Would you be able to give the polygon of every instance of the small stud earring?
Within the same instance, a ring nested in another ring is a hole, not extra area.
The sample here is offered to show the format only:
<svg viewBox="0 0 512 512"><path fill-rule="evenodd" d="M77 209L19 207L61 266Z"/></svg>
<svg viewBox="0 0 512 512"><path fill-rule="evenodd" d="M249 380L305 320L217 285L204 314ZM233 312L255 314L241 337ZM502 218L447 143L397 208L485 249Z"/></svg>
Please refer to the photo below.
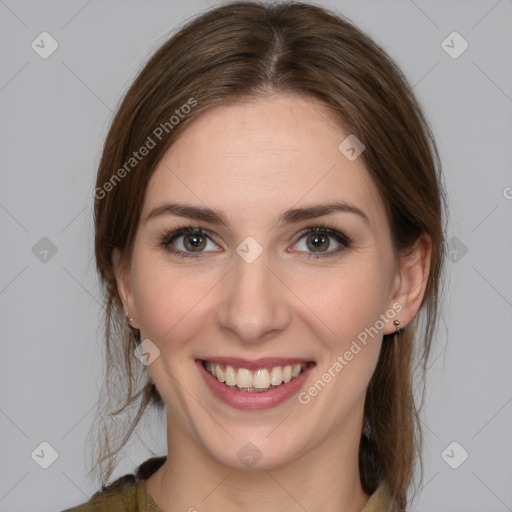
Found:
<svg viewBox="0 0 512 512"><path fill-rule="evenodd" d="M126 319L128 324L131 326L130 323L134 321L134 318L130 316L128 315L130 314L126 314Z"/></svg>
<svg viewBox="0 0 512 512"><path fill-rule="evenodd" d="M395 334L401 334L403 330L401 326L401 324L399 320L394 320L393 324L395 325L396 329Z"/></svg>

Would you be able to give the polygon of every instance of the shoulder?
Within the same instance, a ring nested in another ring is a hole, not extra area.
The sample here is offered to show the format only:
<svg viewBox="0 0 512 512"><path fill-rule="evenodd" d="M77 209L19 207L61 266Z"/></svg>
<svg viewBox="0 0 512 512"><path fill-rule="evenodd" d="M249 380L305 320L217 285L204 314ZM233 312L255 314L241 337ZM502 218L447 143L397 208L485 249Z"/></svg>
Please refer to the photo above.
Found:
<svg viewBox="0 0 512 512"><path fill-rule="evenodd" d="M139 466L134 474L127 474L117 479L109 485L104 486L91 497L87 502L72 508L65 510L61 512L139 512L138 490L140 481L145 480L162 465L167 457L155 457L146 461Z"/></svg>
<svg viewBox="0 0 512 512"><path fill-rule="evenodd" d="M136 512L136 507L137 503L136 496L136 479L134 475L128 474L119 478L109 485L103 487L92 496L87 502L80 505L62 512Z"/></svg>

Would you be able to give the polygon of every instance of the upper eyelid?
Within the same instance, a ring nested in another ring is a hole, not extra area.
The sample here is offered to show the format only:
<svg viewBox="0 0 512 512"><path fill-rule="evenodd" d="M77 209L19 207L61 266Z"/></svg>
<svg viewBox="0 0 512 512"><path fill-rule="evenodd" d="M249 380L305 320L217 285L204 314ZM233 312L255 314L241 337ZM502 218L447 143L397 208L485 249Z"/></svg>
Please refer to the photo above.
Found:
<svg viewBox="0 0 512 512"><path fill-rule="evenodd" d="M183 236L191 234L197 234L204 235L211 239L211 240L215 242L215 239L218 238L215 233L204 228L192 227L185 226L180 228L175 229L168 232L163 236L163 240L169 239L169 243L174 240Z"/></svg>

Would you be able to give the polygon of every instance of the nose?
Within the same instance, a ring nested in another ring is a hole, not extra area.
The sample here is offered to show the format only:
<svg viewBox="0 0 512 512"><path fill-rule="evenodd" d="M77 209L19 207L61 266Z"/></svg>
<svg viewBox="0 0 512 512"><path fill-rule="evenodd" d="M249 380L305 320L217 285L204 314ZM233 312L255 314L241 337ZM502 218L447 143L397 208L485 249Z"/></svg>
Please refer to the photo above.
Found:
<svg viewBox="0 0 512 512"><path fill-rule="evenodd" d="M217 313L217 318L220 328L228 334L236 337L241 341L247 343L254 343L275 336L286 328L291 318L291 311L286 299L286 288L282 281L276 276L276 271L270 269L268 260L264 252L254 262L248 263L239 256L235 256L234 267L227 275Z"/></svg>

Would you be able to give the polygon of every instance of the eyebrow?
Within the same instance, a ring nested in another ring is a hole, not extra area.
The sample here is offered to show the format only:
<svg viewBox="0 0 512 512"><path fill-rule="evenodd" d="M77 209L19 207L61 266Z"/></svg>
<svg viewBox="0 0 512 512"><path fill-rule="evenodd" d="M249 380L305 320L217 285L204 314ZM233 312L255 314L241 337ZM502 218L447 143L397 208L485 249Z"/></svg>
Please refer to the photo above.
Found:
<svg viewBox="0 0 512 512"><path fill-rule="evenodd" d="M324 204L315 205L299 208L294 208L287 210L281 214L278 220L278 225L281 226L319 217L338 212L351 213L360 216L366 223L370 223L368 216L359 208L351 204L341 201ZM163 216L172 215L229 227L229 222L226 217L221 211L205 207L192 206L180 203L166 203L152 210L146 217L145 222L158 217Z"/></svg>

